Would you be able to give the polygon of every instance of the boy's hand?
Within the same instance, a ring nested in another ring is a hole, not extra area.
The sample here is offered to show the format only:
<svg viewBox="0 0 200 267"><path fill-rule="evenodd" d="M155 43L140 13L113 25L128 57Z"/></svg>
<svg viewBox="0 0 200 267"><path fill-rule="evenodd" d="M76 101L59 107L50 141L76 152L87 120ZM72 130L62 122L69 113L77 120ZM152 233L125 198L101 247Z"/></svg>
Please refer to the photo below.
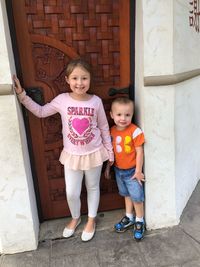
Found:
<svg viewBox="0 0 200 267"><path fill-rule="evenodd" d="M113 162L107 161L106 168L104 174L106 179L111 179L110 170L110 169L113 164Z"/></svg>
<svg viewBox="0 0 200 267"><path fill-rule="evenodd" d="M140 185L142 185L142 181L145 182L144 175L142 172L135 172L135 173L132 178L133 179L137 179Z"/></svg>
<svg viewBox="0 0 200 267"><path fill-rule="evenodd" d="M23 88L22 88L19 80L14 74L13 77L14 85L14 89L16 93L17 94L21 94L23 92Z"/></svg>

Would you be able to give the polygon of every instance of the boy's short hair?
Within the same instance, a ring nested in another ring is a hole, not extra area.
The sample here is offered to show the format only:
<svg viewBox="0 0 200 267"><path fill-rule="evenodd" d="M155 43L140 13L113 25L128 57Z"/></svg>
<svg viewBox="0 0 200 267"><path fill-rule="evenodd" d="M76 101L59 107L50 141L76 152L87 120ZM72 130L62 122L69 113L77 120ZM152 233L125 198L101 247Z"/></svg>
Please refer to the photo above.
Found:
<svg viewBox="0 0 200 267"><path fill-rule="evenodd" d="M111 111L113 106L115 104L132 104L133 106L133 110L134 108L134 101L127 97L119 97L115 98L112 102L111 107Z"/></svg>

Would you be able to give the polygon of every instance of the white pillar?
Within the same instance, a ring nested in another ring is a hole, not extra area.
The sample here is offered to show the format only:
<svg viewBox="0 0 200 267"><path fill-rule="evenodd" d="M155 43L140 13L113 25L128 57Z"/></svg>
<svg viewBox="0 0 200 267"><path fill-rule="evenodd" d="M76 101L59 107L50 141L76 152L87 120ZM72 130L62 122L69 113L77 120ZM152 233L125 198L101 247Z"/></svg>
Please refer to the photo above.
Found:
<svg viewBox="0 0 200 267"><path fill-rule="evenodd" d="M34 191L27 146L22 114L18 103L15 96L12 91L12 81L11 77L15 70L7 20L5 4L5 1L0 1L0 30L1 34L0 39L0 253L12 253L33 250L37 248L38 241L39 223L37 211L35 195Z"/></svg>
<svg viewBox="0 0 200 267"><path fill-rule="evenodd" d="M146 140L145 151L145 171L146 181L145 186L146 202L145 206L147 227L151 229L161 228L178 224L179 220L176 213L176 188L175 186L176 182L175 159L175 142L174 119L174 109L175 101L174 86L169 86L165 87L159 86L158 88L154 87L149 87L145 88L145 102L144 100L145 119L144 124Z"/></svg>

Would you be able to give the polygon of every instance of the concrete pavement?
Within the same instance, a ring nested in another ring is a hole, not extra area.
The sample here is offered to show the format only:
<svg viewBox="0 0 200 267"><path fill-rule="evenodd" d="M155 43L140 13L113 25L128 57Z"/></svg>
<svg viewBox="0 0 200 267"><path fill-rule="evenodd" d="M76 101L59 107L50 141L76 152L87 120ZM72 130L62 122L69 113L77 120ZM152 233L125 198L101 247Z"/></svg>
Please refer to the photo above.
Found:
<svg viewBox="0 0 200 267"><path fill-rule="evenodd" d="M68 239L63 239L61 236L63 228L67 220L65 219L50 221L41 224L39 248L35 251L20 253L12 255L1 255L0 260L0 267L47 267L65 267L115 267L145 267L149 266L160 267L200 267L200 182L192 195L182 215L180 225L170 228L166 228L159 230L147 231L144 239L140 242L136 242L132 239L131 230L124 233L118 234L113 231L113 225L123 214L123 210L101 213L98 214L97 230L94 239L87 243L83 243L80 238L86 218L83 218L82 222L74 236Z"/></svg>

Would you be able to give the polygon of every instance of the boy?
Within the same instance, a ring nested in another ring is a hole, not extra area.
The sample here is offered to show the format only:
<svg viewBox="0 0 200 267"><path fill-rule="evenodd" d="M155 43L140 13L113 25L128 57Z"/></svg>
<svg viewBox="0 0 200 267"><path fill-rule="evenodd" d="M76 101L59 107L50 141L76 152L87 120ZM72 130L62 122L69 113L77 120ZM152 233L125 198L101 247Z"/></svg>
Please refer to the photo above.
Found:
<svg viewBox="0 0 200 267"><path fill-rule="evenodd" d="M144 176L142 172L143 162L143 154L144 134L136 125L132 123L132 119L134 111L134 105L133 101L125 97L121 97L115 99L112 103L110 115L116 124L111 129L111 134L115 157L114 168L120 196L121 194L125 199L125 206L126 216L123 217L119 223L115 224L114 228L118 232L123 232L134 225L133 235L136 241L142 240L145 228L144 217L144 192L143 188ZM133 210L135 210L135 217L133 214Z"/></svg>

